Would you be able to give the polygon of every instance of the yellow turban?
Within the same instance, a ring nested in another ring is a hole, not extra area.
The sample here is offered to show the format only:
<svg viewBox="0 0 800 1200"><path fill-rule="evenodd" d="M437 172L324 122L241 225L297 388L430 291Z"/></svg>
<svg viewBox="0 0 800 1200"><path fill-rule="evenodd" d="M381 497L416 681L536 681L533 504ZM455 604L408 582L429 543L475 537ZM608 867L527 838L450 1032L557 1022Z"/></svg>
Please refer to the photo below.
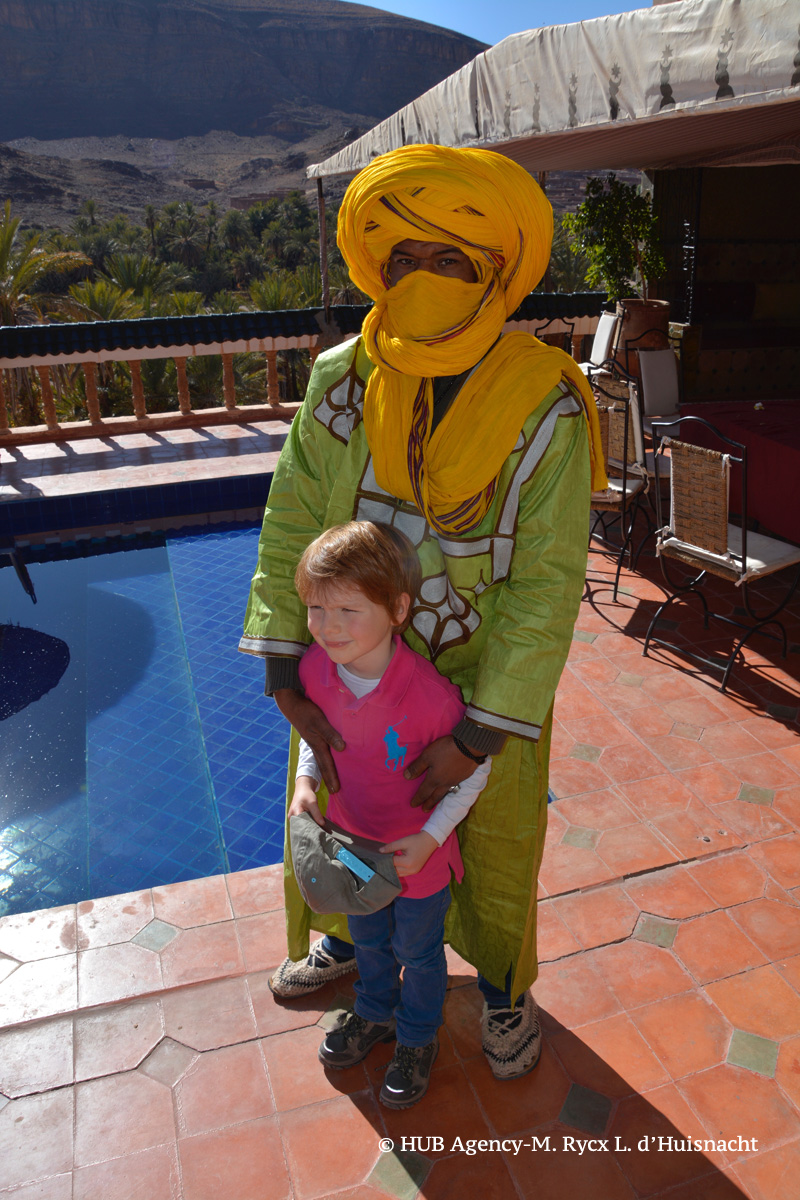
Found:
<svg viewBox="0 0 800 1200"><path fill-rule="evenodd" d="M378 483L393 494L417 503L435 529L463 534L481 521L492 501L498 473L514 447L526 418L565 375L576 384L584 401L595 465L593 486L605 486L593 396L573 358L520 331L500 337L505 322L542 277L549 261L553 227L552 208L533 178L515 162L493 151L413 145L379 156L350 183L338 215L338 244L355 284L376 301L362 328L365 348L376 368L368 378L363 418ZM386 268L393 247L406 239L457 246L472 260L477 281L470 283L417 270L391 287ZM475 367L432 437L432 377L458 374Z"/></svg>

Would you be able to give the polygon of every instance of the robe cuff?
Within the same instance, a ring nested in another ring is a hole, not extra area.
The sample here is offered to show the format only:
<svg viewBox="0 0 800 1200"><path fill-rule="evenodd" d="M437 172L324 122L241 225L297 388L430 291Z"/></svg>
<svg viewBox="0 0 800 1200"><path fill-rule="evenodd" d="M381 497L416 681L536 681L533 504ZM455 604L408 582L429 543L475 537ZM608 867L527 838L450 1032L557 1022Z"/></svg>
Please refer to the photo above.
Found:
<svg viewBox="0 0 800 1200"><path fill-rule="evenodd" d="M480 754L494 755L500 753L506 742L506 736L501 732L487 728L476 723L465 716L452 731L452 735L460 739L472 750Z"/></svg>
<svg viewBox="0 0 800 1200"><path fill-rule="evenodd" d="M299 676L299 658L288 657L266 656L265 661L265 695L270 696L277 690L286 688L299 691L303 691Z"/></svg>

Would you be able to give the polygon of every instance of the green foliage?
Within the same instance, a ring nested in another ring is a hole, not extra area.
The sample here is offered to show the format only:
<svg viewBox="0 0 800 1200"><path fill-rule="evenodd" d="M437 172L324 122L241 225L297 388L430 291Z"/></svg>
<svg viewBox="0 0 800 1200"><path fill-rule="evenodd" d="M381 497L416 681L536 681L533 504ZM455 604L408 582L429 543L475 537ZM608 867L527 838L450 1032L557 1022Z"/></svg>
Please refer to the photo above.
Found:
<svg viewBox="0 0 800 1200"><path fill-rule="evenodd" d="M592 286L605 287L612 301L639 294L647 298L650 281L664 273L666 265L658 247L656 223L649 197L633 186L623 183L611 172L603 179L592 177L586 183L586 197L574 213L564 217L563 224L589 262L586 278Z"/></svg>

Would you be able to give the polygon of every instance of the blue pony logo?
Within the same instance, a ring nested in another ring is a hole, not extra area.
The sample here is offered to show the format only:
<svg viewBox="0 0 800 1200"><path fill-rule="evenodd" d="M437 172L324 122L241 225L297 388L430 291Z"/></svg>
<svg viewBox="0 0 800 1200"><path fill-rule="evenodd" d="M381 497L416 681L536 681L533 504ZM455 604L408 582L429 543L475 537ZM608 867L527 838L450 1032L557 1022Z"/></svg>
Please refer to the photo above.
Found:
<svg viewBox="0 0 800 1200"><path fill-rule="evenodd" d="M383 739L387 750L387 757L385 761L386 770L396 771L402 769L404 764L407 746L401 746L399 742L398 733L399 726L406 720L406 715L394 726L389 726L385 732Z"/></svg>

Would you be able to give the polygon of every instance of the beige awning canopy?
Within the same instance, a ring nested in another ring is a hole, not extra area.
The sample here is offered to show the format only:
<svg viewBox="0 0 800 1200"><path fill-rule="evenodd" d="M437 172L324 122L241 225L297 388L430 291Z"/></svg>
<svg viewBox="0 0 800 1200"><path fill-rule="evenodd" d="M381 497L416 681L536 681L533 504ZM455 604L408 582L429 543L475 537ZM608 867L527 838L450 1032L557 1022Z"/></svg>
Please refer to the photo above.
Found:
<svg viewBox="0 0 800 1200"><path fill-rule="evenodd" d="M310 178L356 173L377 155L408 143L492 147L533 171L800 163L800 9L796 0L685 0L575 24L541 28L506 38L335 155L308 168Z"/></svg>

